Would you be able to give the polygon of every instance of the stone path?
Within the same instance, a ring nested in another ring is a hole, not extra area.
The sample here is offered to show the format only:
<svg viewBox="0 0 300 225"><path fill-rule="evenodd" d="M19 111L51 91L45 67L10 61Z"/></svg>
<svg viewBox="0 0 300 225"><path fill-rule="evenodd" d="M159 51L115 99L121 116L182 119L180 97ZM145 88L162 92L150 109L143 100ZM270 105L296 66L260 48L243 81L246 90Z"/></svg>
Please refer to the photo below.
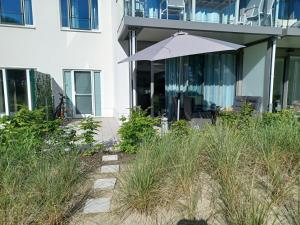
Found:
<svg viewBox="0 0 300 225"><path fill-rule="evenodd" d="M117 180L114 176L114 174L119 172L119 165L113 164L111 165L102 165L99 171L100 176L103 178L99 178L94 181L93 190L96 194L95 194L97 197L90 199L87 200L84 207L83 212L83 214L95 214L106 213L110 212L111 208L112 192L114 190ZM118 155L106 155L102 157L102 161L104 162L115 163L118 161ZM103 191L108 191L108 193L103 194Z"/></svg>

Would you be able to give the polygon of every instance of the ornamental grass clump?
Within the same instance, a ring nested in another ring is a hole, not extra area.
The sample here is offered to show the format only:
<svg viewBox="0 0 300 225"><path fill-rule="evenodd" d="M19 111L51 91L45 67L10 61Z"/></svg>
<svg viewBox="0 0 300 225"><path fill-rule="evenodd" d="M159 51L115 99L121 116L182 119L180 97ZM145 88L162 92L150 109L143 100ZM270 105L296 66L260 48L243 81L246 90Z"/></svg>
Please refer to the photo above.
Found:
<svg viewBox="0 0 300 225"><path fill-rule="evenodd" d="M66 151L67 144L61 137L60 121L40 121L45 117L41 111L31 111L23 109L12 117L5 119L4 129L0 129L0 224L6 225L25 224L49 225L60 224L69 215L73 205L71 201L80 184L85 176L85 170L81 170L79 158L77 151Z"/></svg>
<svg viewBox="0 0 300 225"><path fill-rule="evenodd" d="M215 126L208 126L201 130L195 130L191 128L186 133L171 132L160 138L151 139L139 146L136 158L121 175L121 182L119 193L122 212L137 212L143 215L156 215L164 209L175 211L183 217L189 219L203 219L203 214L200 215L203 198L210 202L209 206L212 213L211 219L225 225L267 225L271 224L294 225L298 223L299 195L295 194L300 186L297 180L300 175L300 127L291 110L273 114L264 114L260 116L250 116L249 112L246 119L242 119L240 114L236 118L237 122L233 121L219 123ZM203 190L209 190L210 195L203 196Z"/></svg>

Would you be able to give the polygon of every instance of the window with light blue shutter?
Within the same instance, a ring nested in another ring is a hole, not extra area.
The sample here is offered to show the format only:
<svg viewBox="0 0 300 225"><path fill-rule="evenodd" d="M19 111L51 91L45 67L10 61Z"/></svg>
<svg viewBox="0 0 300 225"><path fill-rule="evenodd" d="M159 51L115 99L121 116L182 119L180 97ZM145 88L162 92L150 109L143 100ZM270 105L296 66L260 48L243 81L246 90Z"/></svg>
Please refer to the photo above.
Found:
<svg viewBox="0 0 300 225"><path fill-rule="evenodd" d="M95 116L101 116L101 79L100 72L94 72L94 91L95 107Z"/></svg>
<svg viewBox="0 0 300 225"><path fill-rule="evenodd" d="M66 98L66 112L68 117L72 117L73 115L73 111L72 94L72 82L71 71L64 71L63 77L64 83L64 90Z"/></svg>

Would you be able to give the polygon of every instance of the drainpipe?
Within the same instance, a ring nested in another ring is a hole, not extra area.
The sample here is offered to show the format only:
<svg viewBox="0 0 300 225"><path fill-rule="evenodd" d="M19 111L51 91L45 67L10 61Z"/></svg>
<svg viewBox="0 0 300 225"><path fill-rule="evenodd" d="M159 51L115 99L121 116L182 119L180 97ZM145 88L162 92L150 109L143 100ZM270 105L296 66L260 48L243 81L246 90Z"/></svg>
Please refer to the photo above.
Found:
<svg viewBox="0 0 300 225"><path fill-rule="evenodd" d="M6 74L6 70L4 68L2 71L3 85L4 89L4 93L5 109L5 114L8 115L9 115L9 106L8 91L7 78Z"/></svg>
<svg viewBox="0 0 300 225"><path fill-rule="evenodd" d="M275 68L276 56L277 40L275 37L272 40L272 53L271 68L270 79L270 83L269 104L269 112L272 112L273 110L273 94L274 82Z"/></svg>
<svg viewBox="0 0 300 225"><path fill-rule="evenodd" d="M136 83L136 62L134 61L132 61L129 63L130 67L130 103L130 108L136 107L137 106L137 102ZM130 52L130 56L131 56L136 53L136 31L132 30L134 31L130 31L129 36Z"/></svg>

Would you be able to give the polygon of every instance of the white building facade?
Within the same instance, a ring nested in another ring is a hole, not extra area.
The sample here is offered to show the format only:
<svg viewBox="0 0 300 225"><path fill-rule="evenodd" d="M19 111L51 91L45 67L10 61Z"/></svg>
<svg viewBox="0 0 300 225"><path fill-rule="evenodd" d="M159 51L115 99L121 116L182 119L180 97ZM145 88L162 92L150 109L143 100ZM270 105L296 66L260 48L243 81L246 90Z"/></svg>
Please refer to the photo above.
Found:
<svg viewBox="0 0 300 225"><path fill-rule="evenodd" d="M52 89L55 100L54 106L58 105L59 93L67 95L69 103L67 113L74 117L90 115L98 117L114 117L118 118L122 115L127 115L129 108L129 70L126 64L118 66L117 62L126 56L126 52L120 45L118 41L117 29L122 17L122 8L119 2L106 0L5 0L0 0L0 110L0 114L10 114L15 112L21 104L32 108L32 94L30 84L30 70L35 70L50 75L52 79Z"/></svg>

